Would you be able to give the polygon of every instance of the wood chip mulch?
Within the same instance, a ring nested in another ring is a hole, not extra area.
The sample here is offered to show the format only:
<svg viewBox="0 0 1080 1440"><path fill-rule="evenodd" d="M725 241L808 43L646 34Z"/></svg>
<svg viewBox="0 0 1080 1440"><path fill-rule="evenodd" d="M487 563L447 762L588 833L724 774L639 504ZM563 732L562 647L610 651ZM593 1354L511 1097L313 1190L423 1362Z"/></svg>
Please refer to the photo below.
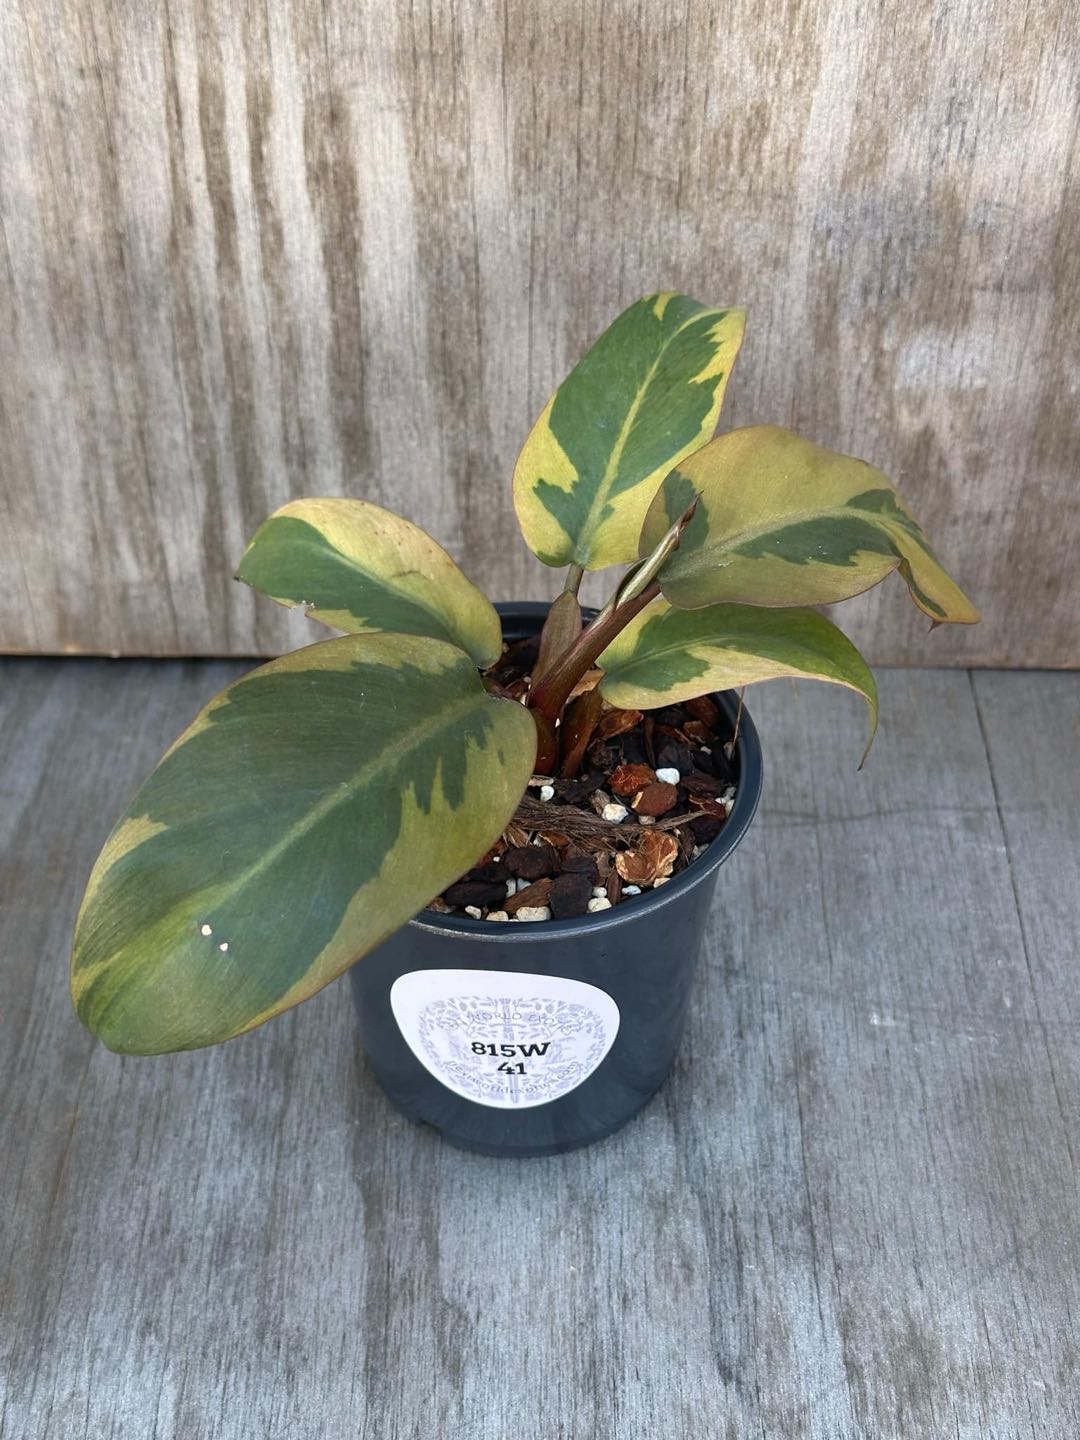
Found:
<svg viewBox="0 0 1080 1440"><path fill-rule="evenodd" d="M562 767L579 773L557 777L535 776L513 819L491 850L465 875L429 904L428 909L496 922L524 922L568 918L603 911L664 884L704 851L719 833L732 807L737 781L731 759L733 744L730 723L709 696L657 711L622 710L597 702L593 691L599 671L584 679L565 719L574 754ZM518 698L526 692L539 641L532 639L510 643L490 673L506 692Z"/></svg>

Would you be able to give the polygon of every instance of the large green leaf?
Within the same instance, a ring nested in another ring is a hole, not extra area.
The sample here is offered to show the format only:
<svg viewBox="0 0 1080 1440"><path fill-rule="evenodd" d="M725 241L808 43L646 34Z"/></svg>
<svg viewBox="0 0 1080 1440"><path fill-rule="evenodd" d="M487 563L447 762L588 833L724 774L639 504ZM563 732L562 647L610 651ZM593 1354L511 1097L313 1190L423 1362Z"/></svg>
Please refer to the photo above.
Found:
<svg viewBox="0 0 1080 1440"><path fill-rule="evenodd" d="M877 696L874 676L856 648L837 627L815 610L798 608L769 609L739 604L719 604L693 610L676 610L661 598L646 607L598 658L604 674L599 686L603 697L619 708L649 709L671 705L711 691L733 688L783 676L812 678L842 685L864 696L870 708L869 750L877 725Z"/></svg>
<svg viewBox="0 0 1080 1440"><path fill-rule="evenodd" d="M943 569L917 523L884 475L863 461L828 451L783 428L765 425L740 429L719 437L683 461L666 478L647 514L640 542L640 555L647 556L697 493L701 500L678 548L664 564L659 577L663 593L678 607L696 607L727 600L765 606L814 605L842 600L867 589L898 568L916 604L937 622L974 623L980 614Z"/></svg>
<svg viewBox="0 0 1080 1440"><path fill-rule="evenodd" d="M591 569L635 560L642 519L659 483L672 465L708 440L715 427L729 373L743 336L744 311L713 309L671 291L644 298L625 310L592 346L552 397L534 426L518 459L514 476L514 503L526 542L544 563L555 566L576 563Z"/></svg>
<svg viewBox="0 0 1080 1440"><path fill-rule="evenodd" d="M290 502L267 519L255 534L240 563L236 577L285 606L303 605L313 617L346 632L392 631L429 636L458 644L483 667L495 660L501 651L501 628L497 614L487 597L467 578L451 558L427 533L406 519L367 501L345 498L312 498Z"/></svg>
<svg viewBox="0 0 1080 1440"><path fill-rule="evenodd" d="M510 819L531 773L535 750L535 724L522 705L489 695L467 655L441 642L397 633L334 638L274 661L241 678L212 700L162 759L112 833L92 871L77 925L70 979L79 1017L114 1050L145 1054L207 1045L235 1036L311 995L399 927L482 854Z"/></svg>

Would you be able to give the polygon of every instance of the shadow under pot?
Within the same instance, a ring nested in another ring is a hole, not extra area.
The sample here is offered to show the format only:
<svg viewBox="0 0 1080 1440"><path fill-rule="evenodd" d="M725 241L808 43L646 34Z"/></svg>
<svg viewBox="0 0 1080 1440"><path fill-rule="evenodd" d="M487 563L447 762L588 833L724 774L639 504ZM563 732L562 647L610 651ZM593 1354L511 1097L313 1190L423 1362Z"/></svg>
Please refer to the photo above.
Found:
<svg viewBox="0 0 1080 1440"><path fill-rule="evenodd" d="M553 1155L601 1140L628 1122L655 1093L670 1072L677 1051L719 871L750 826L762 787L762 756L756 730L744 707L732 760L736 787L733 806L718 836L690 865L662 887L621 902L609 910L573 919L500 923L425 910L349 971L364 1050L377 1082L406 1117L432 1125L453 1145L492 1156ZM539 632L548 609L545 603L500 604L505 639L517 640ZM713 696L732 734L736 723L737 695L727 691Z"/></svg>

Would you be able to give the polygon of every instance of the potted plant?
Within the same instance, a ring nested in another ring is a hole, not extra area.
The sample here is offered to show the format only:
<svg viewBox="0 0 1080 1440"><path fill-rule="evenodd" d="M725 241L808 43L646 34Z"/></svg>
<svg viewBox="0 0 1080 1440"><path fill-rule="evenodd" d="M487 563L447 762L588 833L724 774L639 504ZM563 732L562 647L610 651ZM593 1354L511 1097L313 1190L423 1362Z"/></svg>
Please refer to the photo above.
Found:
<svg viewBox="0 0 1080 1440"><path fill-rule="evenodd" d="M781 675L840 683L865 697L873 739L877 707L874 677L853 645L815 606L846 599L898 570L915 602L936 623L979 619L882 473L771 424L711 437L745 317L666 292L639 300L614 321L556 391L527 438L513 474L514 503L525 540L544 565L566 567L565 585L554 604L494 607L432 538L408 521L361 499L294 500L264 522L241 560L238 579L344 633L259 666L212 699L166 753L112 831L92 871L76 926L70 981L77 1014L114 1051L145 1054L205 1046L234 1037L305 999L351 966L365 1044L375 1074L408 1114L433 1122L453 1142L496 1153L539 1154L590 1142L624 1123L660 1084L672 1062L716 872L750 823L761 783L761 755L741 687ZM626 565L599 611L583 614L577 596L584 570Z"/></svg>

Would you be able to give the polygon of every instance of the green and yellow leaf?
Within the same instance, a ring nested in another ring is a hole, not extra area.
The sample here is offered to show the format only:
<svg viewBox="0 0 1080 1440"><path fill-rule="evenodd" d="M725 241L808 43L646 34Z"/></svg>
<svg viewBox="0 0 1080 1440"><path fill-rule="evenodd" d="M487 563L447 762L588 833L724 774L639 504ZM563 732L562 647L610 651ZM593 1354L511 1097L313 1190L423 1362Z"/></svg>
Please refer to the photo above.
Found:
<svg viewBox="0 0 1080 1440"><path fill-rule="evenodd" d="M409 919L483 853L511 818L532 771L536 740L533 719L520 704L489 695L468 656L441 641L397 633L332 638L264 665L232 684L211 701L165 755L114 830L93 869L78 920L71 969L72 996L81 1020L113 1050L146 1054L204 1046L236 1036L313 994Z"/></svg>
<svg viewBox="0 0 1080 1440"><path fill-rule="evenodd" d="M869 749L877 726L877 692L873 674L853 644L835 625L814 610L798 608L770 609L738 604L718 604L691 610L674 609L661 597L645 608L598 658L604 673L598 687L606 700L622 709L644 709L668 706L711 691L736 688L779 677L804 677L842 685L862 695L870 709Z"/></svg>
<svg viewBox="0 0 1080 1440"><path fill-rule="evenodd" d="M936 622L975 623L980 614L941 566L919 526L885 476L865 462L824 449L787 430L769 425L740 429L718 437L673 468L654 499L643 526L639 552L645 557L697 493L700 503L677 548L658 575L664 595L676 606L691 608L729 600L761 606L814 605L843 600L872 586L898 568L915 603Z"/></svg>
<svg viewBox="0 0 1080 1440"><path fill-rule="evenodd" d="M317 498L292 501L262 523L242 558L236 577L285 606L304 606L312 617L346 632L392 631L427 636L459 645L482 667L494 662L501 652L501 626L493 605L428 534L408 520L367 501L347 498Z"/></svg>
<svg viewBox="0 0 1080 1440"><path fill-rule="evenodd" d="M518 458L514 475L514 503L526 542L542 562L556 567L576 562L589 570L635 560L642 521L658 485L673 465L703 444L714 431L731 366L741 343L745 318L743 310L709 308L683 295L667 292L646 297L625 310L592 346L555 393L534 426Z"/></svg>

